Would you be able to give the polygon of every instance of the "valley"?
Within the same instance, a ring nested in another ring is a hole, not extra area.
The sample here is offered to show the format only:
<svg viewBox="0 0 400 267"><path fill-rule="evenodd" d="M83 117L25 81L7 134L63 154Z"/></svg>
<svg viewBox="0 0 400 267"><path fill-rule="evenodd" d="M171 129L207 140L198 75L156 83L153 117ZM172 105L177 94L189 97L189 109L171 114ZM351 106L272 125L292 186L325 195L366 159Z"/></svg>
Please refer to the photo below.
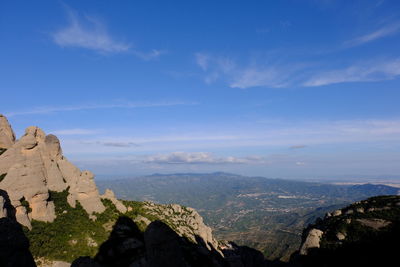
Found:
<svg viewBox="0 0 400 267"><path fill-rule="evenodd" d="M263 252L266 257L271 260L281 259L286 262L290 256L300 246L302 229L319 217L323 217L326 212L342 207L352 202L378 195L393 195L398 194L398 188L382 185L363 184L351 185L337 185L260 177L249 177L222 172L206 174L197 174L191 173L166 175L158 174L142 177L118 179L97 180L97 185L101 191L108 187L114 190L119 198L130 200L152 201L165 204L176 203L194 208L203 216L206 223L212 228L214 233L219 240L231 240L241 245L253 247Z"/></svg>

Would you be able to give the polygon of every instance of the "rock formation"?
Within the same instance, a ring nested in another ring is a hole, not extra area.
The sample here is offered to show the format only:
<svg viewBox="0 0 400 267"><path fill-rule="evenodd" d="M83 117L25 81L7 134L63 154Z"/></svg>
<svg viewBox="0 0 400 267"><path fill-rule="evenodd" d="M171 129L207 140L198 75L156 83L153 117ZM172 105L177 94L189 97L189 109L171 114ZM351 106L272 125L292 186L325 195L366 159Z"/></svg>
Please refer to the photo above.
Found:
<svg viewBox="0 0 400 267"><path fill-rule="evenodd" d="M0 181L0 189L7 190L12 204L15 208L17 221L30 228L32 219L47 222L52 222L56 216L53 202L51 201L50 196L51 191L60 192L67 189L69 193L68 202L74 208L77 200L89 214L104 212L105 208L101 201L99 193L93 179L94 177L92 173L88 171L81 171L71 163L63 156L59 141L57 137L53 135L46 135L40 128L32 126L27 128L24 135L20 139L15 142L15 136L7 120L4 116L0 116L0 139L2 146L8 149L0 156L0 174L6 174L2 181Z"/></svg>
<svg viewBox="0 0 400 267"><path fill-rule="evenodd" d="M222 253L219 249L219 245L217 240L213 237L211 228L204 224L203 219L198 213L195 209L188 207L184 207L177 204L171 204L163 206L157 205L150 202L146 202L144 208L151 214L163 220L167 220L171 222L171 224L175 225L176 227L175 231L181 236L185 236L194 243L198 243L199 238L204 242L205 246L208 250L213 250L218 251L222 256Z"/></svg>
<svg viewBox="0 0 400 267"><path fill-rule="evenodd" d="M15 135L6 117L4 117L1 113L0 116L0 148L7 149L13 145L15 141Z"/></svg>
<svg viewBox="0 0 400 267"><path fill-rule="evenodd" d="M309 249L314 248L319 248L320 246L320 241L323 234L323 231L313 228L308 232L307 236L300 249L300 255L307 255Z"/></svg>
<svg viewBox="0 0 400 267"><path fill-rule="evenodd" d="M72 267L90 267L95 266L99 267L112 266L122 266L155 267L161 266L170 267L206 267L213 266L217 267L228 266L226 261L218 252L209 250L202 244L196 244L183 237L180 236L166 224L160 221L154 221L149 224L144 234L140 231L134 222L129 217L120 217L114 226L109 239L102 244L98 253L94 259L87 257L81 257L74 261Z"/></svg>
<svg viewBox="0 0 400 267"><path fill-rule="evenodd" d="M118 211L122 213L126 213L127 212L127 208L126 207L121 201L117 200L113 191L109 189L106 189L104 194L102 195L101 196L102 199L107 199L111 201L115 206Z"/></svg>

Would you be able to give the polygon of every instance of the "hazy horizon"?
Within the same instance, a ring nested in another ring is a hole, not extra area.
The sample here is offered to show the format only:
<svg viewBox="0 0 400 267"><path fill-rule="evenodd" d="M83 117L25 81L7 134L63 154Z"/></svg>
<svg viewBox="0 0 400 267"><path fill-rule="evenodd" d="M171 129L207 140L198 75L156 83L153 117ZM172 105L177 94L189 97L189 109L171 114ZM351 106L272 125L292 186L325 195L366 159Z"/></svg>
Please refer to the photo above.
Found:
<svg viewBox="0 0 400 267"><path fill-rule="evenodd" d="M81 1L66 1L14 2L1 3L0 84L2 100L0 112L8 118L19 138L27 126L36 125L59 137L64 153L73 163L98 175L142 175L156 173L180 173L184 172L207 173L220 171L245 175L293 179L387 179L400 180L400 51L400 1L353 1L206 1L196 2L178 1L174 4L158 1L135 2Z"/></svg>

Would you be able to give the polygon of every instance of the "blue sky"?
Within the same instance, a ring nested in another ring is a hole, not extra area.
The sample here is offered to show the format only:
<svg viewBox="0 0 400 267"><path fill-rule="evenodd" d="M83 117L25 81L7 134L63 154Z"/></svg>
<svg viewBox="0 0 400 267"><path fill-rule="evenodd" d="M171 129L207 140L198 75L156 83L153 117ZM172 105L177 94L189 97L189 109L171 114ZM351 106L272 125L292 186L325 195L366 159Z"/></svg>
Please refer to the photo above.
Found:
<svg viewBox="0 0 400 267"><path fill-rule="evenodd" d="M0 68L1 112L8 117L19 137L27 126L38 125L47 133L53 133L60 137L65 155L80 167L105 175L122 174L140 175L154 173L227 171L243 174L293 178L325 178L341 176L361 176L398 175L400 171L400 50L400 2L384 0L343 1L315 0L281 1L2 1L0 5Z"/></svg>

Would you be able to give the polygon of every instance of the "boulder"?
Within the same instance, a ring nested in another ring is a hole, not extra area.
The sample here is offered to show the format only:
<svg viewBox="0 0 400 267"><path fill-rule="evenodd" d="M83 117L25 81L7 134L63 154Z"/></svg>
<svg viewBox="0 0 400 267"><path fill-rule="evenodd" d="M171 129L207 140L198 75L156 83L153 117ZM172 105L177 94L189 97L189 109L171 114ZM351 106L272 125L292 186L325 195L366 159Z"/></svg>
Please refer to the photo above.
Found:
<svg viewBox="0 0 400 267"><path fill-rule="evenodd" d="M126 207L121 201L117 200L113 191L109 189L106 189L104 194L100 197L103 199L107 199L111 201L115 206L118 211L122 213L126 213L127 212L127 208Z"/></svg>
<svg viewBox="0 0 400 267"><path fill-rule="evenodd" d="M309 249L314 248L319 248L320 246L320 241L323 234L323 231L313 228L308 232L307 236L305 240L302 244L300 248L300 255L307 255Z"/></svg>

